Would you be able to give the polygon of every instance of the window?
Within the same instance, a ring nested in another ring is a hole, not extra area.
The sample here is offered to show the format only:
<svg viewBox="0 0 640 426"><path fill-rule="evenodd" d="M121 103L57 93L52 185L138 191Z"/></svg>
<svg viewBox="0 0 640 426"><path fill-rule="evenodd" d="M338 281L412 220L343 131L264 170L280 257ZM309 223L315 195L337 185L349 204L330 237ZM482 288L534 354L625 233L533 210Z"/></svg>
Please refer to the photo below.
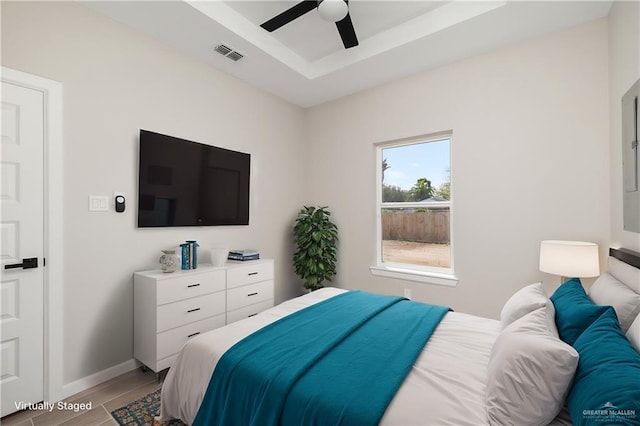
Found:
<svg viewBox="0 0 640 426"><path fill-rule="evenodd" d="M371 270L375 274L432 282L428 277L445 278L445 282L435 282L446 285L456 285L446 279L453 279L453 263L451 247L451 170L450 154L451 134L440 134L407 141L407 140L385 143L377 146L377 231L378 257L377 266Z"/></svg>

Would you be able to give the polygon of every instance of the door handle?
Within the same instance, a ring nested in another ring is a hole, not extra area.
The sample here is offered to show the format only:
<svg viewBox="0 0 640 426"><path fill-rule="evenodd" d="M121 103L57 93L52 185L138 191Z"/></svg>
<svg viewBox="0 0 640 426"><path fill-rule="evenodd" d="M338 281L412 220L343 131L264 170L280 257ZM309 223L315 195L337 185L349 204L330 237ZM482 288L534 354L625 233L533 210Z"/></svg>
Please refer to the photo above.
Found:
<svg viewBox="0 0 640 426"><path fill-rule="evenodd" d="M39 258L36 257L32 258L26 258L22 259L22 263L16 264L5 265L3 269L14 269L19 268L28 269L37 268L38 266L38 259Z"/></svg>

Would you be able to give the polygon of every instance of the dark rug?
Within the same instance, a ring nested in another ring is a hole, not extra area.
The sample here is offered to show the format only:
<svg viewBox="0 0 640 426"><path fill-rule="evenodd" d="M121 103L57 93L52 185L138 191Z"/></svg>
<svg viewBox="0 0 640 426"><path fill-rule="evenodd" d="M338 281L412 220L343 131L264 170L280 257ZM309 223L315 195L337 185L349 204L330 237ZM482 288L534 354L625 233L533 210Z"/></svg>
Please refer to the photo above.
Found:
<svg viewBox="0 0 640 426"><path fill-rule="evenodd" d="M118 423L123 426L145 426L154 424L154 417L159 414L160 406L160 398L161 388L139 399L132 402L125 406L112 411L111 414ZM162 426L185 426L180 420L171 420L173 421L163 423Z"/></svg>

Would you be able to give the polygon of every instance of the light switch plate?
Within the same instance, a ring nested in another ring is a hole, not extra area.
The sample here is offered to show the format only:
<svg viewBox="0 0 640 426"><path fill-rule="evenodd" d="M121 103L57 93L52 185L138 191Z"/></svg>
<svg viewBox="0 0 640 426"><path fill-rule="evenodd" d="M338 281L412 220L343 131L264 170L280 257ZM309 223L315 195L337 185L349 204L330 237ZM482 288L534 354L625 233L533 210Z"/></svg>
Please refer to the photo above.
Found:
<svg viewBox="0 0 640 426"><path fill-rule="evenodd" d="M109 211L109 197L104 195L89 195L89 211Z"/></svg>

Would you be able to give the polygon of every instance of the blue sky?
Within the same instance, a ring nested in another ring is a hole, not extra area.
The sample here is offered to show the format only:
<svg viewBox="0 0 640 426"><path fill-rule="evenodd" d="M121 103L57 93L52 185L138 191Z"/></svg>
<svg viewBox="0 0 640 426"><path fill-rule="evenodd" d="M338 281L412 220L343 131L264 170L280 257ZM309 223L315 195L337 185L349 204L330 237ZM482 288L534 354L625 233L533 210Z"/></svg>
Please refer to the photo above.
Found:
<svg viewBox="0 0 640 426"><path fill-rule="evenodd" d="M397 186L408 190L416 183L417 179L424 177L430 180L434 188L438 187L444 182L449 181L450 157L449 140L386 148L382 150L383 158L387 158L387 163L389 167L385 172L384 177L384 183Z"/></svg>

